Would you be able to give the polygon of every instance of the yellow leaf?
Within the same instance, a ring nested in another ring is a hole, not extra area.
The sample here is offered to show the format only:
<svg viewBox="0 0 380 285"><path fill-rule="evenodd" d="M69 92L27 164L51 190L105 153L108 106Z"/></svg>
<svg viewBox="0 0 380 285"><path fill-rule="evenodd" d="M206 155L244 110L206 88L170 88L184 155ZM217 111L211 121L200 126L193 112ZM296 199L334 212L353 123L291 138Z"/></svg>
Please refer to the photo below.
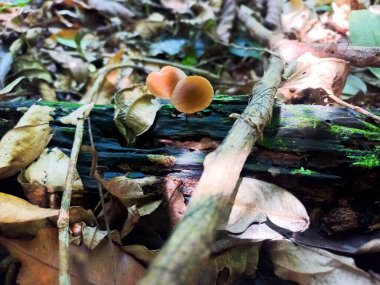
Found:
<svg viewBox="0 0 380 285"><path fill-rule="evenodd" d="M0 142L0 179L8 177L16 173L36 159L42 152L49 140L50 136L50 129L49 122L53 118L48 114L55 109L54 108L43 106L32 105L13 129L7 132L2 138Z"/></svg>

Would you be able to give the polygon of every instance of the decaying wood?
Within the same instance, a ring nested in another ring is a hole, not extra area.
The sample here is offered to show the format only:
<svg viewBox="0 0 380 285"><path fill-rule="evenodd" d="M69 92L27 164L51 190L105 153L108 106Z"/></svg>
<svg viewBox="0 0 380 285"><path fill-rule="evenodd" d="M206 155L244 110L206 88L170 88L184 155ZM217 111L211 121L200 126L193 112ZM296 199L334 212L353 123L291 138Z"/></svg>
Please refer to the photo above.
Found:
<svg viewBox="0 0 380 285"><path fill-rule="evenodd" d="M235 123L227 136L216 150L207 156L204 162L204 170L195 192L182 219L158 256L149 267L147 275L142 279L141 284L188 284L203 261L207 260L210 250L210 246L214 239L219 223L225 219L232 205L231 200L234 200L234 190L244 164L255 142L262 138L264 128L271 119L275 93L281 80L283 66L278 58L272 57L268 70L260 81L254 87L251 101L240 117Z"/></svg>
<svg viewBox="0 0 380 285"><path fill-rule="evenodd" d="M312 201L329 203L340 192L357 193L359 198L366 198L359 193L377 188L380 174L376 165L376 159L380 154L375 150L380 144L380 128L349 109L333 107L302 105L285 105L275 107L272 121L264 133L264 140L258 142L244 166L242 175L261 179L277 184L294 193L305 203ZM191 193L203 170L202 163L206 154L217 147L227 134L233 123L230 114L241 113L248 101L248 96L220 96L215 97L213 103L203 116L192 116L186 124L183 117L175 117L172 105L163 105L157 117L157 121L148 134L139 139L136 148L123 147L123 140L113 122L113 108L109 106L96 106L91 113L91 121L95 146L98 151L99 165L107 166L110 172L121 175L125 172L124 168L128 166L128 172L159 176L176 180L180 191L187 195ZM70 154L76 126L64 125L58 119L76 109L78 105L64 102L51 103L41 101L37 103L56 107L54 120L51 124L55 132L48 147L58 147L66 153ZM0 104L0 136L13 127L21 116L23 111L34 102L29 101L4 103ZM78 170L87 191L87 200L98 202L98 191L96 181L90 176L91 160L91 153L82 150L78 162ZM0 181L0 187L13 193L21 190L15 177ZM88 132L85 131L83 145L90 145ZM365 161L372 157L374 162L372 166ZM314 171L307 173L299 172L301 168Z"/></svg>

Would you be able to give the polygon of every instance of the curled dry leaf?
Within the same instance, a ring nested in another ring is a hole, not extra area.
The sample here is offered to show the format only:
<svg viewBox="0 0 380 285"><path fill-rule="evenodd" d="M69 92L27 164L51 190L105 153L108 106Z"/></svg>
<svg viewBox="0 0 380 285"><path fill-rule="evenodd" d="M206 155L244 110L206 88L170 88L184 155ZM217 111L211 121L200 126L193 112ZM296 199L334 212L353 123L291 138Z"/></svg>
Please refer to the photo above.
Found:
<svg viewBox="0 0 380 285"><path fill-rule="evenodd" d="M0 243L17 259L23 264L18 275L18 283L25 285L35 285L33 284L46 285L57 284L59 273L58 238L58 232L54 227L49 229L43 229L38 232L36 238L32 240L8 239L0 237ZM82 253L82 258L86 259L85 268L87 272L88 282L95 285L108 284L119 284L132 285L137 284L144 274L144 268L130 256L115 246L111 252L107 242L104 239L95 249L87 252L81 248L74 245L70 246L73 253ZM78 272L78 266L70 266L71 285L83 285L83 278L79 277L82 272ZM114 258L115 262L110 262L111 258ZM114 263L117 268L112 268Z"/></svg>
<svg viewBox="0 0 380 285"><path fill-rule="evenodd" d="M285 102L302 103L316 103L323 104L324 102L323 96L326 94L332 94L336 96L340 96L345 84L347 76L349 72L349 63L343 60L334 58L325 58L321 59L313 56L309 53L306 53L298 59L294 65L289 69L286 81L281 86L278 90L277 96ZM281 55L286 57L286 53L281 53Z"/></svg>
<svg viewBox="0 0 380 285"><path fill-rule="evenodd" d="M309 22L313 19L315 19L317 15L307 6L302 3L302 1L290 1L283 4L283 12L281 16L281 23L283 32L289 34L293 34L299 37L301 32L305 27L309 27ZM301 2L301 5L293 5L292 6L293 2Z"/></svg>
<svg viewBox="0 0 380 285"><path fill-rule="evenodd" d="M321 284L332 285L338 284L353 285L373 285L379 283L367 273L356 267L353 259L333 254L325 250L302 246L298 246L287 240L280 240L268 243L268 248L271 259L273 263L275 274L283 279L290 280L302 285L317 285Z"/></svg>
<svg viewBox="0 0 380 285"><path fill-rule="evenodd" d="M39 156L49 141L51 127L50 129L49 122L53 118L48 114L55 109L50 107L33 105L23 116L13 129L7 132L2 138L0 142L0 179L8 177L16 173L28 165Z"/></svg>
<svg viewBox="0 0 380 285"><path fill-rule="evenodd" d="M82 227L83 243L90 249L92 250L99 245L99 243L108 235L107 231L101 231L97 226L95 227L86 226L83 222Z"/></svg>
<svg viewBox="0 0 380 285"><path fill-rule="evenodd" d="M233 26L236 14L236 0L225 0L223 6L221 14L219 23L217 27L217 33L221 41L228 43L230 39L231 33Z"/></svg>
<svg viewBox="0 0 380 285"><path fill-rule="evenodd" d="M136 22L135 28L135 32L139 35L144 38L150 38L154 36L162 29L170 25L172 25L172 22L167 20L162 14L156 12L149 15L148 19L143 19Z"/></svg>
<svg viewBox="0 0 380 285"><path fill-rule="evenodd" d="M59 210L55 209L49 209L41 208L31 204L24 200L15 196L9 195L4 193L0 193L0 224L5 224L18 223L29 222L44 219L50 217L58 216Z"/></svg>
<svg viewBox="0 0 380 285"><path fill-rule="evenodd" d="M159 104L153 95L149 94L145 86L139 85L133 85L133 86L125 89L115 95L115 109L114 120L118 129L126 140L129 146L134 144L137 137L146 132L151 127L155 120L156 114L159 109Z"/></svg>
<svg viewBox="0 0 380 285"><path fill-rule="evenodd" d="M140 206L149 202L151 202L152 195L144 193L141 185L145 184L146 180L153 184L160 181L154 177L151 179L147 178L139 179L131 179L124 176L119 176L106 180L102 176L102 171L99 167L95 173L95 177L100 184L115 197L119 199L122 204L127 208L131 207L137 204Z"/></svg>
<svg viewBox="0 0 380 285"><path fill-rule="evenodd" d="M24 172L19 175L18 180L22 186L25 194L31 203L44 207L50 206L47 203L48 200L47 193L53 193L59 191L63 191L69 165L69 157L56 147L50 150L46 148L37 160L30 165ZM75 170L73 186L73 191L77 192L83 190L83 185L81 179L77 170Z"/></svg>
<svg viewBox="0 0 380 285"><path fill-rule="evenodd" d="M246 178L242 178L238 184L238 191L225 229L231 233L243 233L252 223L265 221L267 217L276 225L294 232L305 231L309 225L309 218L305 209L301 202L294 196L285 190L273 184L254 179Z"/></svg>

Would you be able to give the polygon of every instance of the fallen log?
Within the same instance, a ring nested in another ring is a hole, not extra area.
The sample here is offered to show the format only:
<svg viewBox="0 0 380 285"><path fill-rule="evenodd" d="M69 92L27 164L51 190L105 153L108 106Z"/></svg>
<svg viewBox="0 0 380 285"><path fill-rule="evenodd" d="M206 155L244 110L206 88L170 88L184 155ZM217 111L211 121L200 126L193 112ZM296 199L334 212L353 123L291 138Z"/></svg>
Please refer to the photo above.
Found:
<svg viewBox="0 0 380 285"><path fill-rule="evenodd" d="M261 179L278 184L295 193L304 202L330 202L337 193L344 191L354 194L363 191L373 193L380 184L379 172L380 162L380 127L365 121L363 117L347 109L333 107L298 105L275 106L271 125L265 129L264 139L253 149L254 155L249 156L243 170L242 175ZM187 124L182 116L176 117L173 107L169 104L163 104L154 125L148 133L140 138L134 148L125 147L122 138L113 122L113 106L96 106L91 114L91 121L95 146L98 152L98 164L107 166L110 172L125 173L120 166L128 166L129 172L139 175L149 175L168 176L181 182L181 188L185 195L190 195L203 169L203 160L206 154L215 148L226 135L234 120L229 117L231 113L241 113L248 100L248 96L216 96L210 108L204 112L202 116L190 117ZM79 105L68 103L53 103L40 101L36 103L56 107L55 119L52 123L54 134L49 146L56 146L69 153L76 127L61 124L58 119L74 110ZM0 136L13 127L22 115L22 111L34 103L30 101L1 103L0 108ZM86 189L97 196L97 188L95 180L89 176L92 157L89 152L82 152L79 159L78 168ZM89 145L89 137L86 129L83 145ZM0 184L2 189L6 188L7 180L1 180Z"/></svg>

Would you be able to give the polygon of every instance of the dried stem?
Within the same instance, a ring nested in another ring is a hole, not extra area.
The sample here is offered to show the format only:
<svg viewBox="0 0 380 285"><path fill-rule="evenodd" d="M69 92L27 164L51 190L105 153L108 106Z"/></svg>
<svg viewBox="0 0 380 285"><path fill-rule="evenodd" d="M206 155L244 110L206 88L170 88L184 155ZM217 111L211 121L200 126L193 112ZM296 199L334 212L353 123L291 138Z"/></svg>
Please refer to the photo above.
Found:
<svg viewBox="0 0 380 285"><path fill-rule="evenodd" d="M59 276L59 285L70 285L71 283L69 271L69 230L68 232L69 224L69 211L72 193L72 189L74 180L74 176L83 136L84 128L84 124L85 118L79 120L76 126L76 130L75 135L73 146L71 152L68 171L66 178L59 216L57 224L59 231L59 257L60 261Z"/></svg>
<svg viewBox="0 0 380 285"><path fill-rule="evenodd" d="M344 101L338 97L332 94L328 94L326 95L337 103L341 105L351 109L370 118L374 120L378 123L380 123L380 117L362 108L351 104Z"/></svg>
<svg viewBox="0 0 380 285"><path fill-rule="evenodd" d="M254 86L252 99L243 113L235 123L227 136L219 147L205 158L205 168L196 190L182 220L158 256L151 265L147 274L140 284L144 285L157 284L169 285L174 284L187 284L193 279L199 267L209 256L211 243L213 242L218 225L226 218L231 208L236 186L242 168L255 142L262 137L262 131L271 118L275 93L280 82L283 67L279 58L272 57L267 71L261 80Z"/></svg>

